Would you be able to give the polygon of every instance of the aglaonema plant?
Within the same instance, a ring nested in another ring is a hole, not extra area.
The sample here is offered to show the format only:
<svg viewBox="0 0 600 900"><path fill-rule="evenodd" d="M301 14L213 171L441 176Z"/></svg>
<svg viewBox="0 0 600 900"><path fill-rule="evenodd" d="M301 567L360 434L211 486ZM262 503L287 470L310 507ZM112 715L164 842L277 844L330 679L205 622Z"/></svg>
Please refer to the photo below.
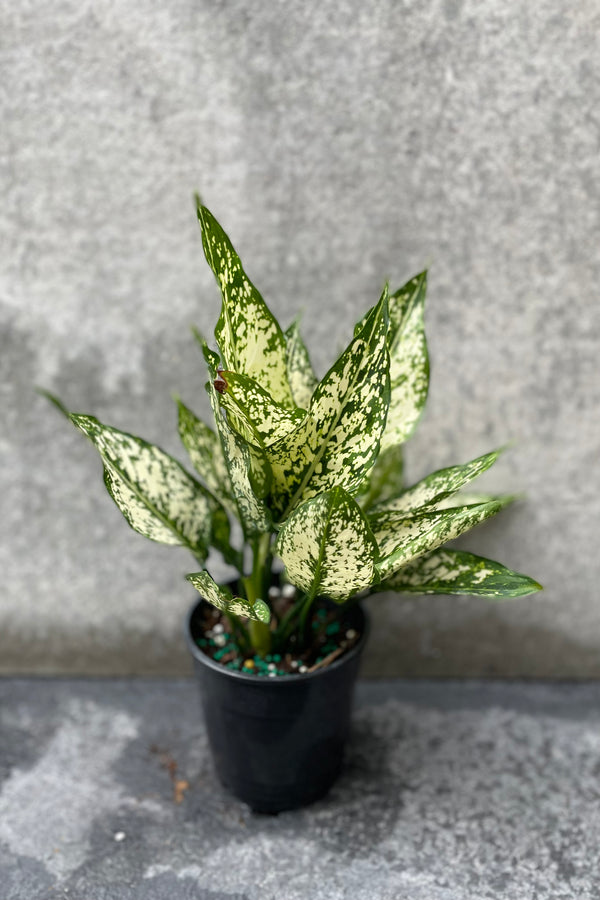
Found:
<svg viewBox="0 0 600 900"><path fill-rule="evenodd" d="M303 641L315 600L325 597L343 608L366 592L392 591L414 594L470 594L488 597L513 597L539 591L540 584L493 561L444 545L498 512L515 498L466 493L462 490L496 461L502 450L495 450L469 462L436 471L410 488L403 483L402 449L421 416L428 392L429 364L424 324L427 277L424 271L391 294L386 285L380 298L355 327L353 339L320 381L314 372L296 320L284 332L245 272L227 235L207 208L196 201L204 254L222 292L222 307L215 331L217 353L199 336L209 373L207 388L216 423L212 429L178 399L178 431L196 474L155 445L99 422L94 416L69 413L56 398L50 397L101 453L106 488L132 528L154 541L187 547L202 570L185 576L204 598L225 614L243 652L262 655ZM283 614L276 614L268 592L278 558L297 594ZM212 546L238 572L237 589L218 584L204 567ZM232 530L233 519L242 527Z"/></svg>

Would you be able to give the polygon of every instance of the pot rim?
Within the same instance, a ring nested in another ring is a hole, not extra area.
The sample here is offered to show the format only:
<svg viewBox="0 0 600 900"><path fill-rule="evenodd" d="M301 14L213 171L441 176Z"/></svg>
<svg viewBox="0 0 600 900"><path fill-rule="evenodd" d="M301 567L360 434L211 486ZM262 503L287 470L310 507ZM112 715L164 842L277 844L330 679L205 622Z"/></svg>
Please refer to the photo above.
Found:
<svg viewBox="0 0 600 900"><path fill-rule="evenodd" d="M246 673L229 669L220 663L215 661L198 647L192 636L191 623L196 610L207 602L201 595L190 607L186 616L184 634L188 648L195 660L226 677L248 684L252 684L257 686L292 685L322 677L326 674L340 668L362 653L370 633L370 616L360 602L356 605L363 618L363 624L360 638L353 647L331 663L312 672L300 673L285 676L279 675L266 678L261 678L254 674Z"/></svg>

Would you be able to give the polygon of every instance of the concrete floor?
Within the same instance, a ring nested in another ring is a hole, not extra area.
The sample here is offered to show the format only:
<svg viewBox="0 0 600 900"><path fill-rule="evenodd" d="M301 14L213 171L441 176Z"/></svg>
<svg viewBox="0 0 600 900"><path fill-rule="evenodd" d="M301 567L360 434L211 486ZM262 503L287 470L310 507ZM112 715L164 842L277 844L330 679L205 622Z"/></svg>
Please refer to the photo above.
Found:
<svg viewBox="0 0 600 900"><path fill-rule="evenodd" d="M0 757L0 900L237 900L485 900L600 899L600 684L556 685L486 682L364 682L359 685L354 728L343 776L327 799L303 810L274 817L259 817L225 793L215 782L194 686L189 680L0 680L2 735Z"/></svg>

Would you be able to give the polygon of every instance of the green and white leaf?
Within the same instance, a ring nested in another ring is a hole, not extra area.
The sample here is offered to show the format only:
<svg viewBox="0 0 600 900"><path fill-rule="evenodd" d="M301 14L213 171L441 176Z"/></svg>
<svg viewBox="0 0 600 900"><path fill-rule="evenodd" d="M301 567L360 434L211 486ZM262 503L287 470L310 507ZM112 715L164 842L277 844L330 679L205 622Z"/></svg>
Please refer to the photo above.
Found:
<svg viewBox="0 0 600 900"><path fill-rule="evenodd" d="M522 499L522 495L516 494L496 495L466 492L460 492L437 501L432 506L437 510L455 508L460 506L475 505L483 503L495 502L499 504L504 508L516 501Z"/></svg>
<svg viewBox="0 0 600 900"><path fill-rule="evenodd" d="M71 414L70 419L96 446L104 464L106 488L132 528L152 540L168 544L186 546L199 558L206 558L211 538L213 512L220 507L215 498L174 459L159 448L139 438L100 423L94 416Z"/></svg>
<svg viewBox="0 0 600 900"><path fill-rule="evenodd" d="M287 373L293 399L296 405L303 409L308 409L312 395L318 383L318 379L314 373L306 346L300 334L299 323L296 319L284 332L287 354Z"/></svg>
<svg viewBox="0 0 600 900"><path fill-rule="evenodd" d="M389 396L389 359L386 340L388 321L386 288L361 331L353 340L314 391L308 413L295 431L266 449L273 473L271 504L276 512L283 517L298 503L337 486L353 491L357 489L378 455L380 438L385 425Z"/></svg>
<svg viewBox="0 0 600 900"><path fill-rule="evenodd" d="M386 579L400 568L420 556L452 540L501 510L503 506L501 502L491 501L483 504L409 514L396 511L387 511L373 512L368 518L378 546L381 559L378 568L380 579Z"/></svg>
<svg viewBox="0 0 600 900"><path fill-rule="evenodd" d="M216 391L213 386L208 385L209 393L225 461L229 474L232 492L237 506L239 518L246 537L270 531L272 526L270 513L262 499L268 491L270 482L270 472L262 451L243 442L229 426L220 409Z"/></svg>
<svg viewBox="0 0 600 900"><path fill-rule="evenodd" d="M381 453L361 486L358 501L363 509L370 509L375 502L382 503L391 498L397 497L403 489L403 445L393 445Z"/></svg>
<svg viewBox="0 0 600 900"><path fill-rule="evenodd" d="M511 570L499 563L467 552L440 548L403 567L375 589L379 591L390 590L404 593L453 595L464 594L494 597L515 597L528 595L541 589L541 585L529 577Z"/></svg>
<svg viewBox="0 0 600 900"><path fill-rule="evenodd" d="M426 402L429 383L429 361L424 324L424 307L428 274L424 272L411 280L398 291L391 296L389 309L390 325L388 340L390 357L391 399L386 428L381 441L382 451L396 444L405 442L416 426Z"/></svg>
<svg viewBox="0 0 600 900"><path fill-rule="evenodd" d="M286 408L275 402L269 393L264 390L254 379L229 371L223 371L222 376L226 382L227 386L223 393L219 393L220 406L227 411L229 422L234 429L245 441L261 446L268 446L295 430L306 415L303 410Z"/></svg>
<svg viewBox="0 0 600 900"><path fill-rule="evenodd" d="M403 492L400 496L380 502L373 508L374 512L384 509L389 511L408 512L430 505L435 504L454 494L488 469L494 464L503 451L503 447L472 460L465 464L448 467L438 470Z"/></svg>
<svg viewBox="0 0 600 900"><path fill-rule="evenodd" d="M275 548L284 563L288 579L311 596L324 595L338 602L371 585L376 575L375 565L378 554L377 545L367 521L356 501L343 488L335 488L302 503L291 514L280 530Z"/></svg>
<svg viewBox="0 0 600 900"><path fill-rule="evenodd" d="M247 375L259 381L275 401L291 408L294 404L287 378L286 343L283 333L277 321L268 308L259 292L246 275L239 258L228 237L212 214L197 200L197 212L202 231L202 242L206 258L220 287L223 300L221 312L215 331L215 337L225 364L223 368Z"/></svg>
<svg viewBox="0 0 600 900"><path fill-rule="evenodd" d="M212 578L206 570L198 573L189 574L185 577L199 592L204 599L223 612L250 619L268 624L270 620L270 611L266 603L261 599L257 599L254 604L244 598L234 597L229 589L219 586Z"/></svg>
<svg viewBox="0 0 600 900"><path fill-rule="evenodd" d="M224 505L227 509L231 509L234 503L228 470L224 459L220 440L217 434L191 411L181 400L177 398L178 410L178 429L181 440L189 455L192 465L211 491Z"/></svg>

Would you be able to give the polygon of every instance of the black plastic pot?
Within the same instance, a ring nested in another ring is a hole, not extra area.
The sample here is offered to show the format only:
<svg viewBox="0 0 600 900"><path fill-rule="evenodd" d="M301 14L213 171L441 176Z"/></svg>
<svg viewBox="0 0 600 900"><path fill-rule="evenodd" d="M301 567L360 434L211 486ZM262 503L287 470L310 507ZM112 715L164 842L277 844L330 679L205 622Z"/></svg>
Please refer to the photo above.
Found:
<svg viewBox="0 0 600 900"><path fill-rule="evenodd" d="M348 613L348 624L360 632L361 637L352 649L327 666L310 673L266 678L230 670L204 654L194 640L201 635L201 610L205 601L201 600L191 608L187 619L186 638L193 657L196 677L199 684L209 740L218 776L227 789L257 812L276 813L309 804L326 794L341 771L345 743L349 732L353 691L360 659L368 634L368 622L362 607L356 606Z"/></svg>

